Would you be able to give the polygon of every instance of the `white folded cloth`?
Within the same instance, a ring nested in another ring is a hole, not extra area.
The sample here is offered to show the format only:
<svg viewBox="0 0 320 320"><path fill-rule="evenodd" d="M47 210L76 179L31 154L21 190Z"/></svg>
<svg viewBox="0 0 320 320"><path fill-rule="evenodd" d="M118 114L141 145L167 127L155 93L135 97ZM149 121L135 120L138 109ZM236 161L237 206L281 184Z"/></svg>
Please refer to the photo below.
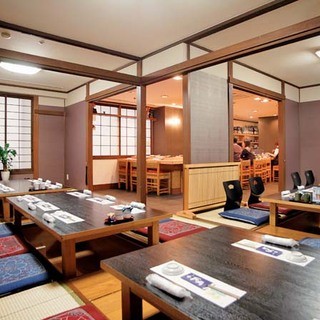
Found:
<svg viewBox="0 0 320 320"><path fill-rule="evenodd" d="M116 201L116 197L109 195L105 195L105 198L110 201Z"/></svg>
<svg viewBox="0 0 320 320"><path fill-rule="evenodd" d="M42 217L46 222L53 223L55 220L55 218L49 214L48 213L44 213Z"/></svg>
<svg viewBox="0 0 320 320"><path fill-rule="evenodd" d="M29 204L28 202L28 208L31 210L36 210L36 205L34 203L30 202Z"/></svg>
<svg viewBox="0 0 320 320"><path fill-rule="evenodd" d="M132 201L130 204L131 207L140 208L138 209L143 209L145 208L145 204L144 203Z"/></svg>
<svg viewBox="0 0 320 320"><path fill-rule="evenodd" d="M269 235L263 235L262 238L262 242L265 243L267 242L283 246L290 247L298 246L299 244L298 242L294 240L294 239L277 237Z"/></svg>
<svg viewBox="0 0 320 320"><path fill-rule="evenodd" d="M160 289L169 293L170 294L179 298L189 297L192 298L191 294L189 291L182 287L177 285L166 279L162 277L157 274L149 274L146 278L147 282L152 285Z"/></svg>
<svg viewBox="0 0 320 320"><path fill-rule="evenodd" d="M89 189L85 189L84 188L83 193L88 195L92 195L92 191L88 190Z"/></svg>

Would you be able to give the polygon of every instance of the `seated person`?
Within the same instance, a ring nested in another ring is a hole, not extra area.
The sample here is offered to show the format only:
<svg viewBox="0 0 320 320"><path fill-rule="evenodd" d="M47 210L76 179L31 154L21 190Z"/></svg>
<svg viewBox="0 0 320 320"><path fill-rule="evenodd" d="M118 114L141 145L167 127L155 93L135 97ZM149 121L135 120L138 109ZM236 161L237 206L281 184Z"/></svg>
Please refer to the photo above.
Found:
<svg viewBox="0 0 320 320"><path fill-rule="evenodd" d="M234 162L239 162L240 160L240 156L242 152L242 147L237 143L238 141L236 137L234 137L233 152L233 157Z"/></svg>
<svg viewBox="0 0 320 320"><path fill-rule="evenodd" d="M244 140L244 149L243 149L241 154L240 157L242 160L251 160L251 164L253 163L253 159L255 159L255 153L254 155L251 151L251 144L250 140Z"/></svg>
<svg viewBox="0 0 320 320"><path fill-rule="evenodd" d="M271 158L271 164L272 166L277 165L278 165L279 148L279 147L278 143L276 143L275 145L275 149L271 152L273 153L267 153Z"/></svg>

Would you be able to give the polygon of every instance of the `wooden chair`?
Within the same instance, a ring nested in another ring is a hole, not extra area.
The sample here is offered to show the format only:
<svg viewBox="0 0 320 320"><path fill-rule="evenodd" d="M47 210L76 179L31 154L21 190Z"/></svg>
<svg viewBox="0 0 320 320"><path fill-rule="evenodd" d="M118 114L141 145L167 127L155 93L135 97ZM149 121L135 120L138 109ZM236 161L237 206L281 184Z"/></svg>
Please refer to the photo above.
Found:
<svg viewBox="0 0 320 320"><path fill-rule="evenodd" d="M260 159L254 159L253 162L253 176L256 177L261 177L263 180L264 176L264 170L263 166L264 164L264 160Z"/></svg>
<svg viewBox="0 0 320 320"><path fill-rule="evenodd" d="M136 161L132 161L130 164L130 191L133 191L135 186L136 189L137 183L137 163Z"/></svg>
<svg viewBox="0 0 320 320"><path fill-rule="evenodd" d="M244 190L245 187L249 187L249 179L251 175L251 169L250 160L241 160L240 163L240 180L241 186Z"/></svg>
<svg viewBox="0 0 320 320"><path fill-rule="evenodd" d="M129 172L128 170L129 168L127 159L118 159L118 186L119 190L121 188L121 184L124 184L125 186L125 190L128 190L129 186Z"/></svg>
<svg viewBox="0 0 320 320"><path fill-rule="evenodd" d="M274 165L272 169L272 180L275 182L279 181L279 167L278 165Z"/></svg>
<svg viewBox="0 0 320 320"><path fill-rule="evenodd" d="M160 163L157 161L147 161L146 165L147 171L147 193L151 192L156 191L156 192L158 196L165 193L170 194L171 194L171 176L170 172L164 172L160 171Z"/></svg>
<svg viewBox="0 0 320 320"><path fill-rule="evenodd" d="M270 157L269 159L265 159L265 170L266 170L265 175L265 179L266 181L264 182L271 182L272 178L271 162L271 161Z"/></svg>

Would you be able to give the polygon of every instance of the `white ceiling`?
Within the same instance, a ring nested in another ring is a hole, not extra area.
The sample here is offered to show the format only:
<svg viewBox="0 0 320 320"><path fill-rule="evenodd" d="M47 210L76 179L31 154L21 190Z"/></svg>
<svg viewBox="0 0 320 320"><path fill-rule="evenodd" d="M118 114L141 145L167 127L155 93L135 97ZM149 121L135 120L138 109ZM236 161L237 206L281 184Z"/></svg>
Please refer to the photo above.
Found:
<svg viewBox="0 0 320 320"><path fill-rule="evenodd" d="M272 2L272 0L122 0L93 0L89 1L69 0L43 0L1 0L0 20L28 28L141 57L189 36L263 5ZM298 86L320 84L320 61L314 55L314 51L320 48L320 36L307 40L240 59L244 63ZM197 41L195 43L211 50L216 50L316 16L320 16L320 0L299 0L289 5ZM0 38L0 48L96 67L108 70L113 70L125 66L130 60L68 45L15 31L10 30L11 39ZM43 70L34 77L20 76L0 69L0 84L4 83L56 90L67 92L92 79L57 73ZM175 93L175 87L181 88L181 84L170 82L164 82L148 87L148 98L155 105L181 104L181 94ZM170 97L164 102L164 98L158 99L164 93ZM9 30L0 27L0 32ZM43 45L38 43L44 39Z"/></svg>

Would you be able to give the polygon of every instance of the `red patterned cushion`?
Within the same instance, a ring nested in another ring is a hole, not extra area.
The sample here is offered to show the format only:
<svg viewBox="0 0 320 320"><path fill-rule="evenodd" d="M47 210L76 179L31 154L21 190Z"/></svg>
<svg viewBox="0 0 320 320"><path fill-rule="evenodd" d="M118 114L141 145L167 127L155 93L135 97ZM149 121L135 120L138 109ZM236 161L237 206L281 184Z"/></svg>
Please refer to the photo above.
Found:
<svg viewBox="0 0 320 320"><path fill-rule="evenodd" d="M26 253L28 250L26 246L23 243L17 236L13 235L9 236L0 238L0 258L2 258L19 254L24 253Z"/></svg>
<svg viewBox="0 0 320 320"><path fill-rule="evenodd" d="M257 203L251 204L248 206L253 209L268 211L270 210L270 204L267 202L261 202ZM289 213L293 211L294 210L282 207L278 207L278 213L281 214L287 215Z"/></svg>
<svg viewBox="0 0 320 320"><path fill-rule="evenodd" d="M165 222L160 222L159 229L159 238L161 242L163 242L171 240L185 236L202 231L207 230L206 228L196 225L175 220L170 219L168 220L163 221ZM145 235L147 234L147 227L136 230L137 234L138 233Z"/></svg>
<svg viewBox="0 0 320 320"><path fill-rule="evenodd" d="M86 305L84 306L78 307L74 309L66 311L50 317L43 319L44 320L105 320L108 318L102 314L102 313L92 306Z"/></svg>

